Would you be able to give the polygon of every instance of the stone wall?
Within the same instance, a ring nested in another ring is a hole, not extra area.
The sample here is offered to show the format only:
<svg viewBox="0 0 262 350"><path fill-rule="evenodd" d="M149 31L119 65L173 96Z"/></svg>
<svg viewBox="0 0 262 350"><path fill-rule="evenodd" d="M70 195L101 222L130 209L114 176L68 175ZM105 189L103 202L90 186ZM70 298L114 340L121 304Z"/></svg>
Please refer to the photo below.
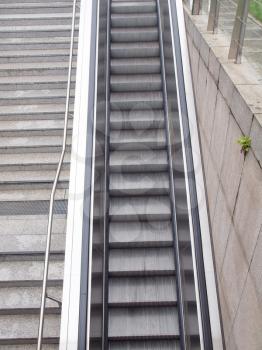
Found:
<svg viewBox="0 0 262 350"><path fill-rule="evenodd" d="M262 350L262 168L262 102L261 83L253 81L256 77L246 64L237 65L225 59L226 45L221 34L213 34L207 33L203 18L199 16L192 17L185 10L185 18L188 37L188 42L197 111L210 220L218 284L226 350ZM240 147L236 141L242 135L252 135L252 147L245 158L240 151Z"/></svg>

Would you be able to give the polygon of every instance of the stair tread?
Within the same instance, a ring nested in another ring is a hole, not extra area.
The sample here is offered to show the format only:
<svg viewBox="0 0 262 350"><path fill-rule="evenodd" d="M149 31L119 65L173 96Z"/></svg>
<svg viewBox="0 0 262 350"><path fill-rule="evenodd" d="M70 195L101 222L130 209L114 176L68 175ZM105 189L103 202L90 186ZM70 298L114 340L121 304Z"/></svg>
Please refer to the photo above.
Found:
<svg viewBox="0 0 262 350"><path fill-rule="evenodd" d="M165 220L170 218L171 216L170 200L169 200L168 196L153 196L155 197L148 196L143 197L133 197L125 198L119 197L115 198L111 198L110 203L109 214L111 219L123 221L123 217L130 220L136 220L140 217L144 217L151 218L153 217L157 220Z"/></svg>
<svg viewBox="0 0 262 350"><path fill-rule="evenodd" d="M169 276L147 277L111 277L109 280L109 301L110 307L112 306L144 304L151 304L156 303L161 304L166 303L171 305L177 303L176 288L175 279Z"/></svg>
<svg viewBox="0 0 262 350"><path fill-rule="evenodd" d="M179 329L177 313L177 309L174 307L165 307L159 308L149 307L145 307L141 309L129 309L125 308L111 309L109 311L109 333L108 335L109 339L123 339L128 338L130 339L149 338L175 337L179 336Z"/></svg>
<svg viewBox="0 0 262 350"><path fill-rule="evenodd" d="M158 192L162 193L167 193L169 189L169 181L168 174L160 173L142 173L124 174L120 173L120 174L115 173L110 175L110 181L109 190L111 195L119 195L126 196L134 194L155 194Z"/></svg>
<svg viewBox="0 0 262 350"><path fill-rule="evenodd" d="M114 249L110 249L109 254L109 275L119 275L142 274L150 274L159 275L167 273L175 274L174 253L174 249L172 248L160 247L162 248L146 248Z"/></svg>
<svg viewBox="0 0 262 350"><path fill-rule="evenodd" d="M164 243L168 243L169 244L173 242L173 235L170 221L160 221L142 222L136 221L138 222L111 222L109 226L109 241L110 247L119 247L124 246L128 247L133 246L137 246L142 244L146 244L148 246L156 244L160 245Z"/></svg>

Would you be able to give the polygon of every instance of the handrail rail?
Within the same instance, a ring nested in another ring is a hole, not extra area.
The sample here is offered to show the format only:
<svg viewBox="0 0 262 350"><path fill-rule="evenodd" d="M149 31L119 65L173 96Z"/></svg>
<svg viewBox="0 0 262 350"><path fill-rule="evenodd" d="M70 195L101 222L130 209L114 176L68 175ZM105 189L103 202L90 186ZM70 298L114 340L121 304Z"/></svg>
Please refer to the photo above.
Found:
<svg viewBox="0 0 262 350"><path fill-rule="evenodd" d="M44 267L43 280L41 302L39 324L37 350L41 350L42 348L43 333L44 323L45 310L47 294L46 292L47 288L47 283L49 266L50 254L51 241L52 231L53 218L54 200L58 182L63 162L66 149L67 130L69 113L70 95L71 82L72 68L73 52L74 44L75 22L76 12L76 6L77 0L74 0L73 5L72 17L71 34L70 49L69 64L67 86L66 101L65 116L64 121L63 138L62 149L56 173L51 192L49 209L48 224L47 238L46 243L45 258Z"/></svg>

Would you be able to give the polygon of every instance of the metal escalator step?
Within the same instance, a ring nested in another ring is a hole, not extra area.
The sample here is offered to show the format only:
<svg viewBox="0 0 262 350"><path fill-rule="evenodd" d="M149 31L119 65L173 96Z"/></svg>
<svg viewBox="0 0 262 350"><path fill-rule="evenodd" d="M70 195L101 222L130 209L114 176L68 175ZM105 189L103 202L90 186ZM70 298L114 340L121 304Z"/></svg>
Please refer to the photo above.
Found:
<svg viewBox="0 0 262 350"><path fill-rule="evenodd" d="M128 220L126 221L149 220L166 220L171 218L170 200L168 196L147 196L143 197L131 197L125 198L119 197L115 197L110 200L109 217L110 215L111 220L117 221L121 221Z"/></svg>
<svg viewBox="0 0 262 350"><path fill-rule="evenodd" d="M119 2L113 1L111 4L111 10L113 14L118 13L144 13L148 13L155 12L156 10L156 2L154 1L142 1L144 2L137 1L133 1Z"/></svg>
<svg viewBox="0 0 262 350"><path fill-rule="evenodd" d="M114 58L142 58L149 57L147 58L159 57L160 55L159 43L157 42L130 42L128 43L112 43L110 53L111 51L111 57Z"/></svg>
<svg viewBox="0 0 262 350"><path fill-rule="evenodd" d="M126 340L116 341L118 340L112 341L112 339L109 343L109 350L131 350L129 349L136 350L179 350L180 348L180 344L179 340L172 340L163 339L159 340ZM195 348L192 347L192 350L200 350L200 348L199 347Z"/></svg>
<svg viewBox="0 0 262 350"><path fill-rule="evenodd" d="M159 305L174 306L177 302L175 278L171 276L141 277L111 277L109 281L109 306L112 307L126 306L130 307L134 306Z"/></svg>
<svg viewBox="0 0 262 350"><path fill-rule="evenodd" d="M169 181L168 174L160 173L137 173L127 174L118 173L114 174L111 174L110 179L109 191L111 196L123 196L125 197L129 195L164 195L168 194L169 190Z"/></svg>
<svg viewBox="0 0 262 350"><path fill-rule="evenodd" d="M128 92L132 91L136 92L143 91L160 91L162 86L161 74L148 75L142 74L144 75L112 75L110 81L111 91L114 92L123 92L127 91Z"/></svg>
<svg viewBox="0 0 262 350"><path fill-rule="evenodd" d="M148 27L144 28L138 27L140 28L117 28L111 29L111 39L113 43L120 42L124 43L129 42L142 42L146 41L148 42L157 41L158 39L158 32L157 28L153 27Z"/></svg>
<svg viewBox="0 0 262 350"><path fill-rule="evenodd" d="M160 59L158 58L129 58L125 59L112 59L111 62L111 74L122 74L120 75L127 74L160 74Z"/></svg>
<svg viewBox="0 0 262 350"><path fill-rule="evenodd" d="M156 221L144 222L138 221L136 222L111 222L109 228L109 242L110 248L129 247L153 247L168 246L172 246L173 242L173 236L171 224L171 221Z"/></svg>
<svg viewBox="0 0 262 350"><path fill-rule="evenodd" d="M156 13L151 13L149 14L113 14L111 17L111 24L113 28L118 27L126 28L131 27L149 27L156 26L158 22Z"/></svg>
<svg viewBox="0 0 262 350"><path fill-rule="evenodd" d="M175 273L174 255L174 251L172 248L164 247L158 248L141 248L119 249L110 249L109 254L109 276L131 276L174 275Z"/></svg>
<svg viewBox="0 0 262 350"><path fill-rule="evenodd" d="M165 129L156 130L158 129L153 129L151 130L114 130L110 132L110 150L142 150L146 147L149 149L166 149L166 144Z"/></svg>
<svg viewBox="0 0 262 350"><path fill-rule="evenodd" d="M109 327L108 332L109 340L142 339L173 339L179 337L179 327L176 307L144 307L142 308L114 308L109 310Z"/></svg>
<svg viewBox="0 0 262 350"><path fill-rule="evenodd" d="M148 129L146 130L153 129L159 129L157 128L163 129L165 126L165 121L163 112L160 110L144 110L140 111L133 110L129 111L112 111L110 117L110 126L111 130L130 129Z"/></svg>
<svg viewBox="0 0 262 350"><path fill-rule="evenodd" d="M137 151L111 151L110 154L109 166L111 172L136 172L140 171L144 172L157 171L167 171L168 167L167 158L167 152L162 150L154 150L147 148L149 147L144 147L144 149Z"/></svg>

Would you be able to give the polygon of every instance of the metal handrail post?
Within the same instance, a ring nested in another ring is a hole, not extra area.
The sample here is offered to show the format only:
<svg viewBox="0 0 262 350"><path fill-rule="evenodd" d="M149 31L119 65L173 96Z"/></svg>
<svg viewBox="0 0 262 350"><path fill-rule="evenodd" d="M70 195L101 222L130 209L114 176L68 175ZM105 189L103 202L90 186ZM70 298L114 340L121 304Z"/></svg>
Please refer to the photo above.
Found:
<svg viewBox="0 0 262 350"><path fill-rule="evenodd" d="M217 29L218 25L219 14L220 6L220 0L211 0L210 9L209 13L207 30L212 32L215 33Z"/></svg>
<svg viewBox="0 0 262 350"><path fill-rule="evenodd" d="M244 41L246 28L247 19L248 15L249 5L250 0L239 0L233 29L231 40L230 48L228 58L231 59L235 60L236 63L241 63L241 59Z"/></svg>
<svg viewBox="0 0 262 350"><path fill-rule="evenodd" d="M192 7L192 15L199 15L200 13L202 2L202 0L193 0Z"/></svg>
<svg viewBox="0 0 262 350"><path fill-rule="evenodd" d="M43 280L41 302L38 335L37 350L41 350L42 348L44 321L46 301L46 295L48 275L50 255L51 240L53 219L54 200L58 181L62 166L66 149L67 128L68 122L69 113L70 95L71 82L72 68L73 52L74 44L75 20L76 14L76 4L77 0L74 0L73 5L72 19L70 48L69 65L67 85L66 102L64 124L63 139L62 150L59 161L56 173L51 192L49 209L48 224L47 238L46 243L45 258L44 267Z"/></svg>

